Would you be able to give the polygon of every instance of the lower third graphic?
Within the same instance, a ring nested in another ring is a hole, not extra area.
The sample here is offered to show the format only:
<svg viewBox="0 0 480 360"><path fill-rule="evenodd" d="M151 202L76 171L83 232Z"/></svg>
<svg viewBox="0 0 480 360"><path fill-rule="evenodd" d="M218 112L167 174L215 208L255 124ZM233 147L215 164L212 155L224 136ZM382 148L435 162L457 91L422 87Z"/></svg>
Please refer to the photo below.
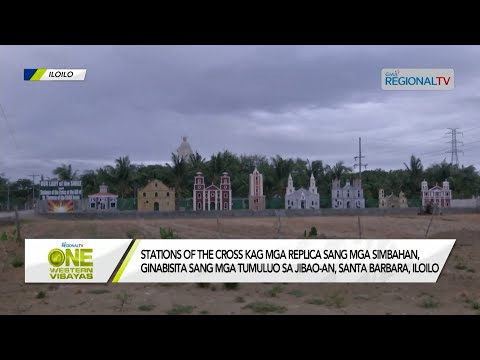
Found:
<svg viewBox="0 0 480 360"><path fill-rule="evenodd" d="M39 68L37 69L24 69L24 80L27 81L81 81L85 80L86 74L87 69L55 69Z"/></svg>

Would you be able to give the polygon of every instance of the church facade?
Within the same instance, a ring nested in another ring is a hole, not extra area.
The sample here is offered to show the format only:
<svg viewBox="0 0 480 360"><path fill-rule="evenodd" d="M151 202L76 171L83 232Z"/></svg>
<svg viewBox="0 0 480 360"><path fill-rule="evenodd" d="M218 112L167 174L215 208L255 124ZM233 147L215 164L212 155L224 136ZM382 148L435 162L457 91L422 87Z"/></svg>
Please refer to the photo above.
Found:
<svg viewBox="0 0 480 360"><path fill-rule="evenodd" d="M449 187L449 183L446 179L443 183L441 187L437 185L429 189L427 181L423 180L421 184L422 198L422 206L424 207L429 204L433 204L441 208L446 207L451 207L452 195L451 191Z"/></svg>
<svg viewBox="0 0 480 360"><path fill-rule="evenodd" d="M137 207L138 211L175 211L175 188L170 188L160 181L155 179L150 182L143 188L137 190Z"/></svg>
<svg viewBox="0 0 480 360"><path fill-rule="evenodd" d="M291 174L289 174L288 181L285 198L285 209L320 209L320 197L315 183L315 179L312 172L310 180L310 186L308 190L302 187L296 190L294 186L293 181Z"/></svg>
<svg viewBox="0 0 480 360"><path fill-rule="evenodd" d="M109 193L108 190L108 185L102 184L99 188L99 192L88 196L89 200L89 206L90 210L118 210L118 195Z"/></svg>
<svg viewBox="0 0 480 360"><path fill-rule="evenodd" d="M258 171L255 166L253 173L249 175L249 210L261 210L265 209L265 197L263 191L263 175Z"/></svg>
<svg viewBox="0 0 480 360"><path fill-rule="evenodd" d="M213 183L207 187L204 180L204 176L201 172L197 172L194 180L193 199L193 210L196 211L225 210L232 210L232 194L230 177L227 172L224 172L221 177L219 186L214 185Z"/></svg>
<svg viewBox="0 0 480 360"><path fill-rule="evenodd" d="M379 208L407 208L408 206L407 200L404 193L400 192L398 197L392 193L386 197L383 189L379 189Z"/></svg>
<svg viewBox="0 0 480 360"><path fill-rule="evenodd" d="M365 202L362 185L360 179L354 179L352 184L347 180L345 185L342 187L339 179L334 179L332 182L331 192L332 200L332 208L338 209L345 208L365 208Z"/></svg>

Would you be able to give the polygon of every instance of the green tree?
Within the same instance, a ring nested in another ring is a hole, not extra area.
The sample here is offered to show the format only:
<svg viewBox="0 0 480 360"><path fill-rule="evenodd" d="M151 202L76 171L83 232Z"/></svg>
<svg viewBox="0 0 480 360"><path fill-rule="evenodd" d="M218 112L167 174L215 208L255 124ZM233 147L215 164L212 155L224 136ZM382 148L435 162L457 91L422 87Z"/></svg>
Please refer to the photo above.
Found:
<svg viewBox="0 0 480 360"><path fill-rule="evenodd" d="M170 170L172 176L174 180L175 192L177 198L177 202L176 207L178 209L185 194L187 190L185 185L186 183L186 178L188 174L187 165L183 158L174 153L171 153L172 164L167 164L167 166Z"/></svg>
<svg viewBox="0 0 480 360"><path fill-rule="evenodd" d="M328 166L327 170L329 174L330 180L339 179L343 179L345 175L350 175L348 174L352 173L352 168L345 165L343 161L339 161L332 167Z"/></svg>
<svg viewBox="0 0 480 360"><path fill-rule="evenodd" d="M62 164L62 165L58 167L53 170L53 174L57 176L58 180L63 181L76 180L77 178L77 170L73 171L71 164Z"/></svg>
<svg viewBox="0 0 480 360"><path fill-rule="evenodd" d="M413 155L411 155L409 164L404 163L406 169L408 174L408 182L406 185L406 195L412 197L412 196L416 197L420 190L420 184L424 175L423 166L421 160Z"/></svg>
<svg viewBox="0 0 480 360"><path fill-rule="evenodd" d="M115 168L111 171L118 190L121 194L121 198L132 195L132 185L134 174L134 168L130 161L129 156L120 157L115 160Z"/></svg>
<svg viewBox="0 0 480 360"><path fill-rule="evenodd" d="M291 159L284 159L280 156L276 154L276 157L271 159L271 163L273 168L273 191L275 195L281 198L284 198L286 190L289 174L291 174L294 168L294 161Z"/></svg>

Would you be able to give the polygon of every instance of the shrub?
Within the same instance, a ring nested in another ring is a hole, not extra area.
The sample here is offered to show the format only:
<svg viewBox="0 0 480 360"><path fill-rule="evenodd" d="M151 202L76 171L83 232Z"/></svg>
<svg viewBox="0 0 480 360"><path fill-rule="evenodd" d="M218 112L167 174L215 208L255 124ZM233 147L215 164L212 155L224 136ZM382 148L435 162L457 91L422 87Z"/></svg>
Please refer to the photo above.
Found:
<svg viewBox="0 0 480 360"><path fill-rule="evenodd" d="M175 239L179 238L178 236L173 229L169 228L164 228L160 227L160 238L163 239Z"/></svg>
<svg viewBox="0 0 480 360"><path fill-rule="evenodd" d="M224 283L224 288L228 290L234 290L238 289L239 285L238 283Z"/></svg>
<svg viewBox="0 0 480 360"><path fill-rule="evenodd" d="M22 267L24 265L24 261L21 257L17 256L16 255L12 261L12 263L13 267L18 268L18 267Z"/></svg>

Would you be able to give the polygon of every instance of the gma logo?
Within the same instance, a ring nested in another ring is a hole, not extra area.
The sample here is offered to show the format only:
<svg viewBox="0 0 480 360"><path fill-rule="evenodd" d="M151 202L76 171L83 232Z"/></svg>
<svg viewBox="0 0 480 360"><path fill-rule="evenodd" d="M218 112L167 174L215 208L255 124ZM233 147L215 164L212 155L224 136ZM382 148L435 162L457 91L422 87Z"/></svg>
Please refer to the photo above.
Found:
<svg viewBox="0 0 480 360"><path fill-rule="evenodd" d="M67 249L63 250L58 248L55 248L50 251L48 255L48 260L51 266L58 267L63 265L67 266L71 266L92 267L93 265L92 257L93 249L81 248L83 249Z"/></svg>

